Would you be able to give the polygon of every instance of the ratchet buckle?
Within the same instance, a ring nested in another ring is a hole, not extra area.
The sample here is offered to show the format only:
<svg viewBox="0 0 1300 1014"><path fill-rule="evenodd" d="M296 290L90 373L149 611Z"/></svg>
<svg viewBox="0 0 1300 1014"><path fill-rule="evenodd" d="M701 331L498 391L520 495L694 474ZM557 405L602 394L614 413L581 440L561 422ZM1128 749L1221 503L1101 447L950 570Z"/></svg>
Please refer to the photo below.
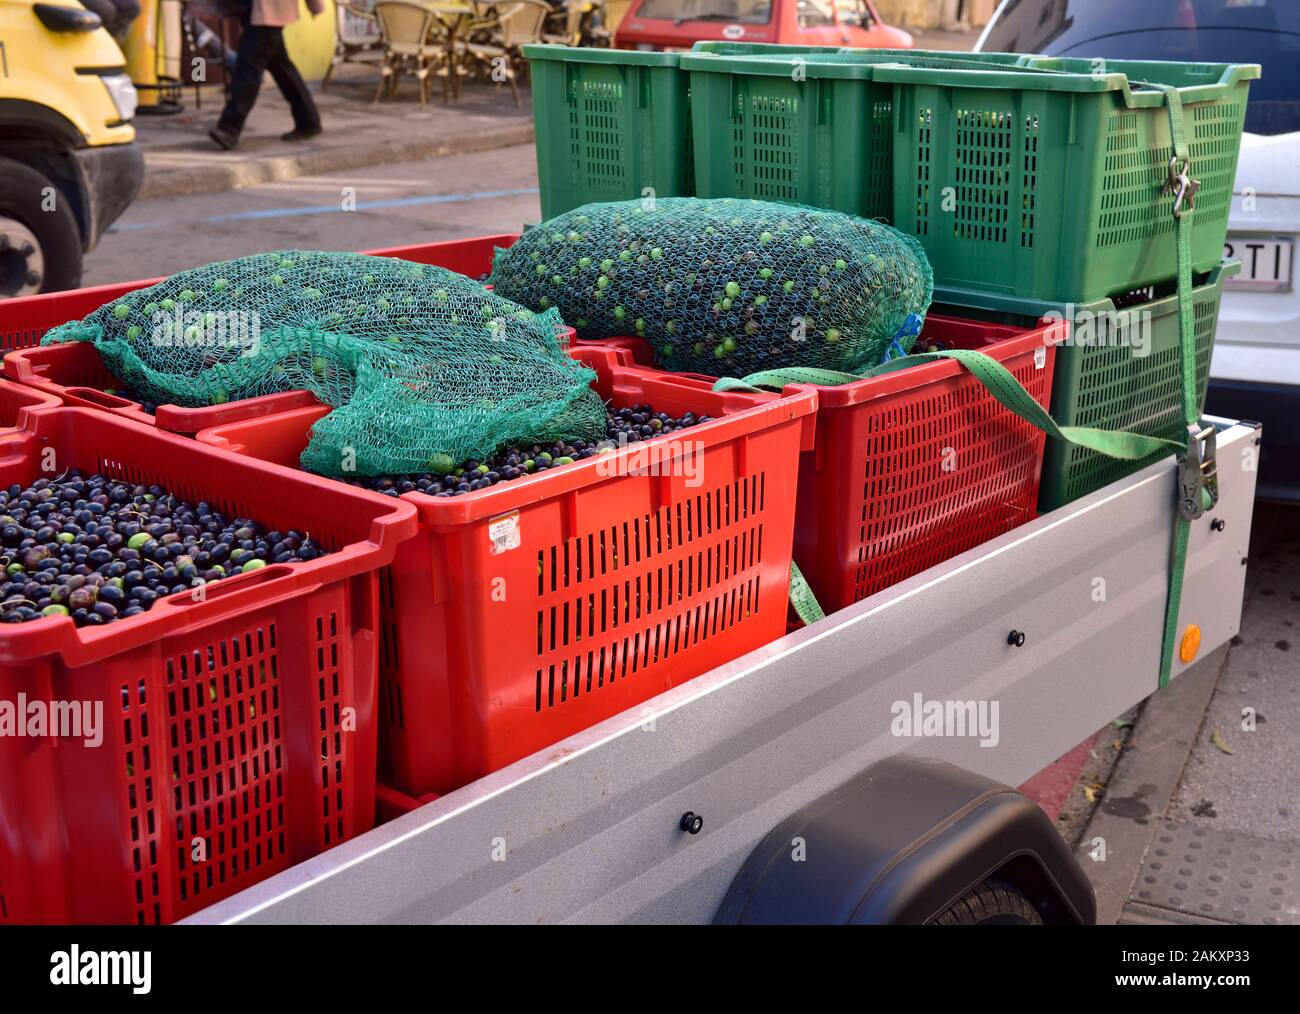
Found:
<svg viewBox="0 0 1300 1014"><path fill-rule="evenodd" d="M1182 516L1190 521L1199 518L1207 508L1203 500L1205 491L1209 494L1208 507L1213 507L1220 500L1217 473L1217 430L1212 426L1188 425L1187 453L1178 463L1179 507Z"/></svg>

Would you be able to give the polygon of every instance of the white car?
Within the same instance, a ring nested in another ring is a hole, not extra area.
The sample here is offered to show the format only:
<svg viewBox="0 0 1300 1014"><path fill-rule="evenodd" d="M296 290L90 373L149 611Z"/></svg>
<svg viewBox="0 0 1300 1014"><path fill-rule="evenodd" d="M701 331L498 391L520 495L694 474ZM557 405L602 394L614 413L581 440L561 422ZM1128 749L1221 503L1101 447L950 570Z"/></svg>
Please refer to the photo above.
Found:
<svg viewBox="0 0 1300 1014"><path fill-rule="evenodd" d="M1207 412L1262 422L1265 426L1257 496L1300 501L1300 292L1297 288L1295 257L1300 233L1300 0L1106 0L1003 0L976 45L976 51L1038 53L1050 55L1218 63L1260 63L1262 78L1252 83L1225 252L1242 261L1242 271L1225 286L1211 367Z"/></svg>
<svg viewBox="0 0 1300 1014"><path fill-rule="evenodd" d="M1264 456L1256 496L1300 501L1300 290L1297 286L1295 256L1300 234L1300 130L1271 136L1244 134L1229 225L1228 252L1242 261L1242 273L1230 280L1222 303L1211 368L1211 378L1207 409L1213 413L1265 422Z"/></svg>

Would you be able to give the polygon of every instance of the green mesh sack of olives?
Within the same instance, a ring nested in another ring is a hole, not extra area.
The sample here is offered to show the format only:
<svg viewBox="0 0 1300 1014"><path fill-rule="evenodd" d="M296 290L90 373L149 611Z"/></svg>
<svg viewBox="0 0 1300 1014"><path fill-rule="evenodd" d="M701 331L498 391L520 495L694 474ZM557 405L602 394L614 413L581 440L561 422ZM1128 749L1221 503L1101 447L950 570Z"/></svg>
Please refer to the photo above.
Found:
<svg viewBox="0 0 1300 1014"><path fill-rule="evenodd" d="M909 351L932 297L932 271L918 241L881 223L833 211L741 199L664 198L586 205L545 222L496 255L491 279L496 293L540 312L556 308L584 340L633 335L650 340L661 368L725 376L795 365L855 372Z"/></svg>
<svg viewBox="0 0 1300 1014"><path fill-rule="evenodd" d="M136 398L155 403L202 406L304 388L334 410L316 424L300 462L308 471L334 476L445 472L462 459L485 456L504 443L600 438L605 430L605 405L590 386L595 372L565 355L558 312L535 313L450 270L391 258L342 253L287 251L245 257L181 272L151 287L125 294L80 321L53 328L41 342L93 341L107 367Z"/></svg>

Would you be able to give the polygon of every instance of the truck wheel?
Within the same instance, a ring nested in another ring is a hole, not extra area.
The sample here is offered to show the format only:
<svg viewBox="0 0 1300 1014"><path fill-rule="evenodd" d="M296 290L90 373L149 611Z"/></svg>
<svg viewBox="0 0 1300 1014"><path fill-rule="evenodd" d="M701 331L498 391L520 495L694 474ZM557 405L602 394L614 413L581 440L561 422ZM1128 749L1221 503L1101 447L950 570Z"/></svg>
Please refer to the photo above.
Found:
<svg viewBox="0 0 1300 1014"><path fill-rule="evenodd" d="M0 298L65 290L79 285L82 271L82 241L76 218L68 200L46 177L25 165L10 159L0 158Z"/></svg>
<svg viewBox="0 0 1300 1014"><path fill-rule="evenodd" d="M932 925L1042 925L1042 918L1022 893L995 880L986 880L977 885L942 913L932 920Z"/></svg>

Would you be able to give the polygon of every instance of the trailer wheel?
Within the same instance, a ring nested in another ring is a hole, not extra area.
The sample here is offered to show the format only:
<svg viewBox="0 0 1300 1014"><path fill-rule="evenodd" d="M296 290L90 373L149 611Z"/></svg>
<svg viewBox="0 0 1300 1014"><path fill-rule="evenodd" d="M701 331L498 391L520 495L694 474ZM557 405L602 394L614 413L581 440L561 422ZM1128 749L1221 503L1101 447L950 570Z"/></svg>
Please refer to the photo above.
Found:
<svg viewBox="0 0 1300 1014"><path fill-rule="evenodd" d="M932 925L1042 925L1042 918L1023 893L995 880L986 880L977 885L942 913L932 920Z"/></svg>
<svg viewBox="0 0 1300 1014"><path fill-rule="evenodd" d="M0 158L0 298L64 290L79 285L82 266L82 241L76 218L68 201L45 176L23 164L7 158Z"/></svg>

